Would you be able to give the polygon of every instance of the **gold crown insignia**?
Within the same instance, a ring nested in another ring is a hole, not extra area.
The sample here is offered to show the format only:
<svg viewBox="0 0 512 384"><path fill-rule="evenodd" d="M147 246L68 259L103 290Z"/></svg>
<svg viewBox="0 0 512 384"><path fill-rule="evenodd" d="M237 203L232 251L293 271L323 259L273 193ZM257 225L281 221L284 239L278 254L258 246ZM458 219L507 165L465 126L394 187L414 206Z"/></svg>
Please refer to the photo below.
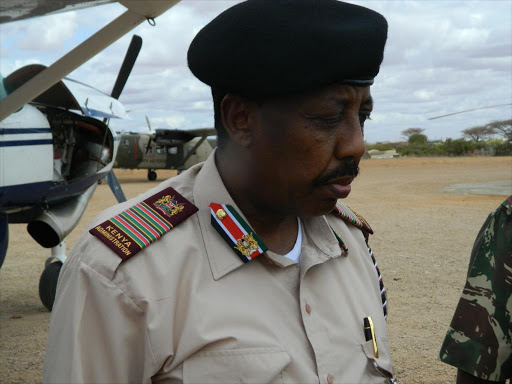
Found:
<svg viewBox="0 0 512 384"><path fill-rule="evenodd" d="M247 233L249 234L245 235L237 241L236 245L234 248L238 250L243 256L248 257L255 251L258 250L259 246L258 242L253 237L252 233Z"/></svg>
<svg viewBox="0 0 512 384"><path fill-rule="evenodd" d="M168 216L172 216L184 210L184 204L182 203L178 203L175 199L174 201L174 196L168 195L167 195L154 202L156 203L153 204L162 211Z"/></svg>

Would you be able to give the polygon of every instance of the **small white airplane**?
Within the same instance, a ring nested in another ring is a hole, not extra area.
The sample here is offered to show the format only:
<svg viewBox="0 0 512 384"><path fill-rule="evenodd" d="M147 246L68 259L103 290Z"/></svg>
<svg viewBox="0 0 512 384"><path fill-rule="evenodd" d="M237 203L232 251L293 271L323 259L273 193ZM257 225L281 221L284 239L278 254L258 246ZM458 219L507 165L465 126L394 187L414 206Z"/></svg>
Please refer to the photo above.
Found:
<svg viewBox="0 0 512 384"><path fill-rule="evenodd" d="M117 180L111 171L119 143L115 133L107 124L110 118L126 118L126 111L118 100L138 54L142 42L139 36L133 38L111 95L105 94L91 87L64 77L145 20L154 25L155 18L176 4L180 0L146 0L142 1L119 1L127 11L49 67L30 65L19 69L5 78L0 76L0 268L7 253L9 223L28 223L28 232L42 247L51 248L51 256L46 261L39 285L39 294L44 305L51 311L53 304L58 275L65 258L65 238L78 223L96 187L98 181L105 177L119 202L126 200ZM109 0L1 0L0 5L0 22L4 23L30 17L113 2Z"/></svg>

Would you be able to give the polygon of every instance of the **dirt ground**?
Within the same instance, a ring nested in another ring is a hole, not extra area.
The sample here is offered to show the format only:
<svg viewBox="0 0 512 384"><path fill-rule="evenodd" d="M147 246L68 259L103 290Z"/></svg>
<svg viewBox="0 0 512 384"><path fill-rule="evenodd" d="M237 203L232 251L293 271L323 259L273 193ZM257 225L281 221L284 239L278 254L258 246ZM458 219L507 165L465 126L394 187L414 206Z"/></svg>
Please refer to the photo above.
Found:
<svg viewBox="0 0 512 384"><path fill-rule="evenodd" d="M400 383L455 383L455 369L437 361L437 355L463 286L472 244L487 215L504 200L505 196L476 196L441 193L442 188L449 184L512 180L512 157L502 158L411 158L376 160L366 160L361 163L361 176L353 183L353 191L345 203L365 217L376 231L371 241L388 290L389 308L389 335L395 369ZM6 260L0 274L0 383L40 383L50 315L38 299L38 282L49 250L40 248L26 231L26 225L10 225L10 242ZM88 224L100 211L116 202L105 183L98 187L80 223L66 240L68 253ZM148 182L144 171L116 171L128 199L159 183ZM158 171L158 181L175 174L171 171Z"/></svg>

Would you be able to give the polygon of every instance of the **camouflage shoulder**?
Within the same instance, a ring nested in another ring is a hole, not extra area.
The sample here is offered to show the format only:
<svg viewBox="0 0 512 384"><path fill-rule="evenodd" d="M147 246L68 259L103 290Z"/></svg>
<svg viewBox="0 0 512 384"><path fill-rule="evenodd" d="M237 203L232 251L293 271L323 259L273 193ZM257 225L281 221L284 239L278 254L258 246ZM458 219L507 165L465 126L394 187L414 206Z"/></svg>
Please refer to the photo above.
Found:
<svg viewBox="0 0 512 384"><path fill-rule="evenodd" d="M169 186L151 195L143 200L131 205L126 209L90 229L89 233L98 239L124 261L129 259L168 233L174 228L198 211L197 207L173 188Z"/></svg>
<svg viewBox="0 0 512 384"><path fill-rule="evenodd" d="M508 197L501 205L503 207L507 210L507 214L511 214L512 212L512 195Z"/></svg>
<svg viewBox="0 0 512 384"><path fill-rule="evenodd" d="M360 215L341 202L338 202L335 207L331 212L331 214L343 220L348 223L353 225L359 228L363 233L366 239L367 238L375 232L373 230L367 221Z"/></svg>

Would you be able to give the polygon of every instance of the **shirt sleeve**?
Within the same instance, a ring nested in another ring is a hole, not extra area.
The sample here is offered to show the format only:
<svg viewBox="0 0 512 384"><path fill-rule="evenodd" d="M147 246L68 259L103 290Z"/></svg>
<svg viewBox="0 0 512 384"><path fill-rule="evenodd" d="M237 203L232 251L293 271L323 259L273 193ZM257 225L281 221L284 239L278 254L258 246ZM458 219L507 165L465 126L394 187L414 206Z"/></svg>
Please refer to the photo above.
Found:
<svg viewBox="0 0 512 384"><path fill-rule="evenodd" d="M52 314L43 375L43 383L148 383L156 369L147 331L145 313L117 286L105 277L78 260L72 265L63 267L58 284L57 295Z"/></svg>
<svg viewBox="0 0 512 384"><path fill-rule="evenodd" d="M440 360L482 379L493 381L503 381L512 375L512 294L512 215L509 210L501 208L488 217L477 237L472 253L465 286L440 352Z"/></svg>

